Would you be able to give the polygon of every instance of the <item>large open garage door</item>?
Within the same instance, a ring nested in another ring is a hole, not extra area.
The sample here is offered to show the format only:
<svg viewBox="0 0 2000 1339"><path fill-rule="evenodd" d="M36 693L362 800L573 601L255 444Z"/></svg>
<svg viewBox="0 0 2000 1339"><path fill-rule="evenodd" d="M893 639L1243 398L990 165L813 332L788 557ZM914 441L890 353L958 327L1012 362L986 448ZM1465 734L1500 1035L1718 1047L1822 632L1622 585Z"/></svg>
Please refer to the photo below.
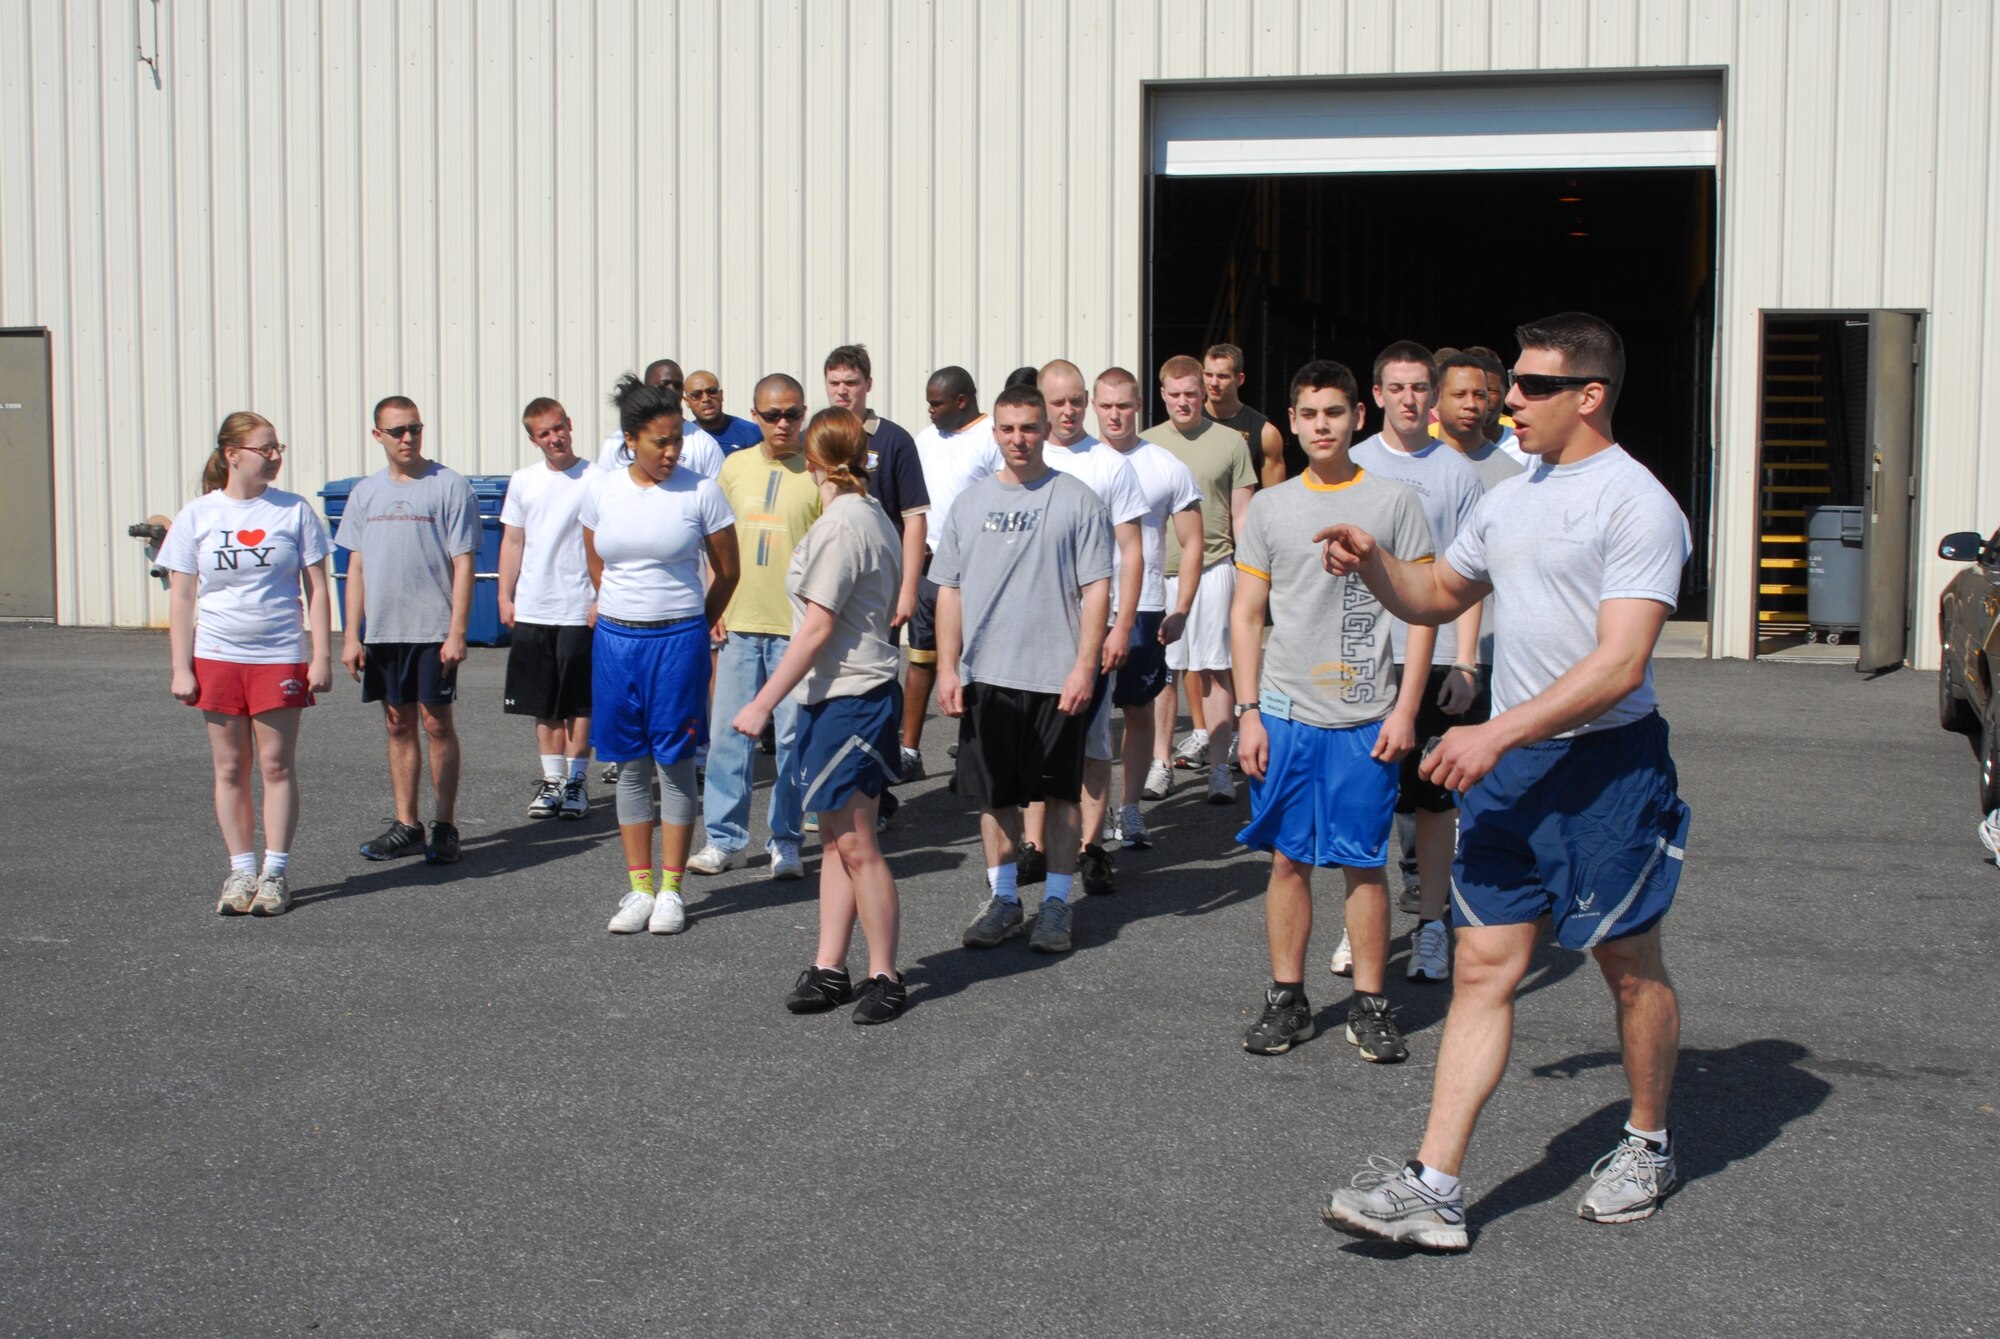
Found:
<svg viewBox="0 0 2000 1339"><path fill-rule="evenodd" d="M1696 540L1677 619L1705 622L1708 618L1719 78L1462 78L1162 87L1153 92L1151 236L1147 326L1149 363L1225 340L1246 349L1246 402L1280 411L1291 370L1313 357L1337 357L1365 380L1377 350L1402 337L1435 347L1485 345L1511 361L1515 325L1560 310L1588 310L1614 323L1628 343L1628 378L1616 413L1620 441L1659 476L1689 515Z"/></svg>

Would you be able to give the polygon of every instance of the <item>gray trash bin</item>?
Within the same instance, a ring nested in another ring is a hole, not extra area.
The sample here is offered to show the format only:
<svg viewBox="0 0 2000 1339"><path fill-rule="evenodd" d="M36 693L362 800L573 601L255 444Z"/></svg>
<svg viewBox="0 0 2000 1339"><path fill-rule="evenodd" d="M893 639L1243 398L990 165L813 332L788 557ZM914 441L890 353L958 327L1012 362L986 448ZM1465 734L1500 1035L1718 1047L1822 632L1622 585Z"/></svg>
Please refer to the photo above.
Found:
<svg viewBox="0 0 2000 1339"><path fill-rule="evenodd" d="M1826 634L1828 641L1837 641L1841 633L1859 632L1866 570L1863 542L1863 507L1856 506L1813 508L1806 517L1807 551L1807 619L1811 632Z"/></svg>

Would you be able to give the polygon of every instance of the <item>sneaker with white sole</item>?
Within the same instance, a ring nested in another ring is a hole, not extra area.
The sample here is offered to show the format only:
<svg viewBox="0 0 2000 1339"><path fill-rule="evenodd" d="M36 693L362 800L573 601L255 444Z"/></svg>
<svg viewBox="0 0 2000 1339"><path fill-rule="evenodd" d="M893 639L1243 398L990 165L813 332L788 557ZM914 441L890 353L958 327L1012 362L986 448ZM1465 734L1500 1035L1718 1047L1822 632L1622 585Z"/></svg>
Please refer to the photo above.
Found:
<svg viewBox="0 0 2000 1339"><path fill-rule="evenodd" d="M1440 982L1450 979L1450 936L1444 921L1440 919L1420 923L1412 937L1410 958L1406 971L1406 979Z"/></svg>
<svg viewBox="0 0 2000 1339"><path fill-rule="evenodd" d="M1328 968L1332 974L1339 977L1351 977L1353 969L1353 955L1348 934L1344 929L1342 936L1332 955Z"/></svg>
<svg viewBox="0 0 2000 1339"><path fill-rule="evenodd" d="M563 783L560 779L544 776L537 781L535 793L527 807L528 817L535 819L546 819L555 817L561 809L563 793Z"/></svg>
<svg viewBox="0 0 2000 1339"><path fill-rule="evenodd" d="M687 868L689 872L705 875L714 875L742 867L747 863L747 855L744 849L726 850L711 842L690 858Z"/></svg>
<svg viewBox="0 0 2000 1339"><path fill-rule="evenodd" d="M1118 827L1120 844L1124 849L1151 850L1152 842L1146 830L1141 806L1135 803L1121 806Z"/></svg>
<svg viewBox="0 0 2000 1339"><path fill-rule="evenodd" d="M1348 1187L1333 1191L1321 1215L1330 1226L1352 1235L1407 1244L1430 1250L1457 1252L1468 1248L1462 1185L1443 1197L1424 1184L1413 1164L1398 1164L1387 1158L1371 1155L1368 1168L1353 1176Z"/></svg>
<svg viewBox="0 0 2000 1339"><path fill-rule="evenodd" d="M771 879L789 881L803 879L805 872L799 852L799 844L795 841L772 839L767 842L766 850L771 860Z"/></svg>
<svg viewBox="0 0 2000 1339"><path fill-rule="evenodd" d="M258 891L258 880L256 876L232 870L224 882L216 908L218 915L242 915L249 914Z"/></svg>
<svg viewBox="0 0 2000 1339"><path fill-rule="evenodd" d="M1158 759L1154 759L1150 763L1142 791L1143 798L1156 801L1166 798L1172 788L1174 780L1172 770L1168 764Z"/></svg>
<svg viewBox="0 0 2000 1339"><path fill-rule="evenodd" d="M1219 764L1211 769L1206 802L1212 805L1232 805L1237 799L1235 782L1227 764Z"/></svg>
<svg viewBox="0 0 2000 1339"><path fill-rule="evenodd" d="M656 901L654 894L631 890L623 896L614 915L610 920L607 929L614 934L632 934L647 929Z"/></svg>
<svg viewBox="0 0 2000 1339"><path fill-rule="evenodd" d="M2000 810L1995 810L1987 815L1981 822L1978 832L1981 842L1995 859L1996 863L2000 863Z"/></svg>
<svg viewBox="0 0 2000 1339"><path fill-rule="evenodd" d="M1586 1221L1613 1224L1636 1221L1651 1216L1678 1182L1677 1167L1670 1143L1666 1152L1629 1130L1613 1150L1599 1159L1591 1169L1593 1184L1578 1206L1578 1216Z"/></svg>
<svg viewBox="0 0 2000 1339"><path fill-rule="evenodd" d="M1194 770L1207 765L1206 761L1208 752L1209 736L1205 729L1191 732L1172 755L1172 765L1178 769Z"/></svg>
<svg viewBox="0 0 2000 1339"><path fill-rule="evenodd" d="M265 873L257 879L257 893L250 906L251 914L259 916L273 916L285 914L292 903L285 874Z"/></svg>
<svg viewBox="0 0 2000 1339"><path fill-rule="evenodd" d="M663 891L655 895L646 926L649 933L657 935L677 934L684 930L686 922L683 900L677 892Z"/></svg>
<svg viewBox="0 0 2000 1339"><path fill-rule="evenodd" d="M615 786L618 779L620 763L611 763L604 766L600 775L600 782L607 786Z"/></svg>
<svg viewBox="0 0 2000 1339"><path fill-rule="evenodd" d="M581 775L573 775L561 783L558 817L564 820L574 821L583 819L589 814L591 806L587 791L586 779Z"/></svg>

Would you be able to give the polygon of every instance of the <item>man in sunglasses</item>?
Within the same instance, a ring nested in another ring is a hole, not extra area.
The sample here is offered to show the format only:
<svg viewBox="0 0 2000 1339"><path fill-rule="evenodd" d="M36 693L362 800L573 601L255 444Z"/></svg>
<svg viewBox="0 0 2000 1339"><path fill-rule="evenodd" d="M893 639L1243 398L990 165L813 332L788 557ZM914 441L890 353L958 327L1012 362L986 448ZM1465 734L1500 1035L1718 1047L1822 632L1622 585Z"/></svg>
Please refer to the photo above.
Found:
<svg viewBox="0 0 2000 1339"><path fill-rule="evenodd" d="M762 435L755 421L725 413L723 391L715 373L701 369L686 378L683 397L694 423L713 439L725 457L737 451L761 443Z"/></svg>
<svg viewBox="0 0 2000 1339"><path fill-rule="evenodd" d="M718 478L725 452L717 440L694 422L684 422L682 449L675 468L685 468L711 479ZM601 444L596 463L600 469L615 471L631 466L632 458L623 432L615 430ZM682 392L686 383L679 364L671 359L658 359L647 365L641 379L649 386L665 385ZM607 784L615 783L615 769L610 769L604 778Z"/></svg>
<svg viewBox="0 0 2000 1339"><path fill-rule="evenodd" d="M1678 1181L1667 1110L1680 1033L1677 998L1663 962L1660 928L1680 878L1689 822L1654 692L1650 660L1692 547L1686 519L1666 489L1615 442L1611 417L1624 372L1623 342L1605 321L1568 312L1523 326L1507 403L1522 447L1538 465L1494 487L1440 562L1406 563L1357 526L1334 526L1318 534L1328 572L1358 575L1383 604L1414 624L1446 623L1491 593L1508 636L1497 643L1491 720L1448 730L1422 764L1424 778L1464 795L1451 899L1458 940L1456 985L1439 1050L1427 1129L1416 1157L1400 1167L1383 1158L1332 1195L1322 1215L1339 1230L1444 1251L1468 1246L1460 1171L1476 1119L1506 1069L1516 991L1546 919L1564 947L1591 952L1613 994L1631 1106L1621 1139L1592 1168L1593 1184L1576 1209L1585 1221L1620 1224L1650 1216Z"/></svg>
<svg viewBox="0 0 2000 1339"><path fill-rule="evenodd" d="M716 632L724 638L715 666L704 809L707 844L689 860L689 871L716 875L747 863L755 742L734 730L731 723L762 689L789 647L794 622L785 581L794 548L824 508L801 447L805 396L798 380L775 372L756 383L753 413L762 430L759 448L737 452L725 459L717 482L736 517L741 575ZM767 817L773 878L787 880L804 877L798 848L802 832L802 795L793 761L798 705L788 695L773 714L777 768Z"/></svg>
<svg viewBox="0 0 2000 1339"><path fill-rule="evenodd" d="M474 492L464 476L424 457L425 425L413 400L393 394L375 405L373 435L386 452L387 466L353 487L333 542L349 551L342 661L362 687L362 701L383 703L395 816L387 830L360 846L365 859L388 860L422 852L431 863L454 863L461 853L455 813L460 770L459 742L453 718L456 672L466 657L466 638L474 587L474 558L483 529ZM423 749L419 733L428 738L435 813L427 835L419 819L418 788Z"/></svg>

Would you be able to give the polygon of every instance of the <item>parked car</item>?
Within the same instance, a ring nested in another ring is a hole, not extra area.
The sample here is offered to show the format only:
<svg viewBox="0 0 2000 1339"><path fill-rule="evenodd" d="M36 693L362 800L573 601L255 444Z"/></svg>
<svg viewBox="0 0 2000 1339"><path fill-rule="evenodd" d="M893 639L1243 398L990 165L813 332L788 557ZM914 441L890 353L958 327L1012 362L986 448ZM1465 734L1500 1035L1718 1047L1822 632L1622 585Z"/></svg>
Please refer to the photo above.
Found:
<svg viewBox="0 0 2000 1339"><path fill-rule="evenodd" d="M1940 599L1939 626L1942 651L1939 685L1939 719L1943 729L1967 735L1975 741L1980 762L1979 801L1982 813L2000 809L2000 694L1996 694L1996 677L2000 677L2000 530L1987 539L1974 532L1958 532L1946 536L1939 545L1939 557L1973 564L1950 581Z"/></svg>

